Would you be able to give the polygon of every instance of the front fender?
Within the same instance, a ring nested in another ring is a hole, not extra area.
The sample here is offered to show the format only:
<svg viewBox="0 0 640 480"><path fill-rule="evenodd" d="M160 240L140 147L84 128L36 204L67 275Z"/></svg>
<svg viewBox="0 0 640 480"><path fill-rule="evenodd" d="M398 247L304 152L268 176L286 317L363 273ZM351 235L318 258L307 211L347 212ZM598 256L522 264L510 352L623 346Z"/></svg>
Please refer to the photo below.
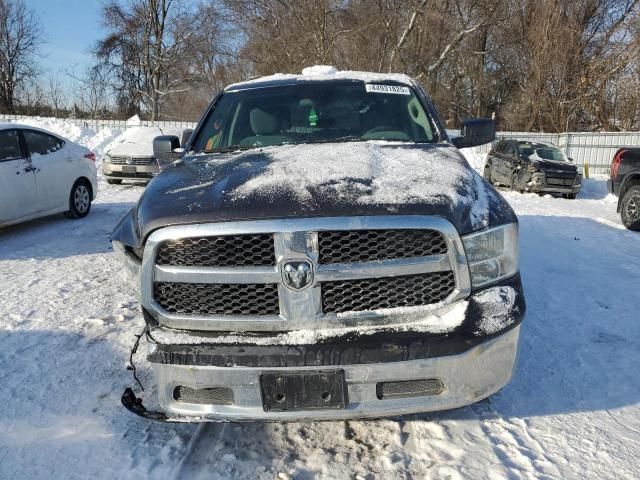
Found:
<svg viewBox="0 0 640 480"><path fill-rule="evenodd" d="M120 220L116 225L110 236L110 241L112 242L116 241L133 248L142 247L137 226L136 211L136 207L132 207Z"/></svg>

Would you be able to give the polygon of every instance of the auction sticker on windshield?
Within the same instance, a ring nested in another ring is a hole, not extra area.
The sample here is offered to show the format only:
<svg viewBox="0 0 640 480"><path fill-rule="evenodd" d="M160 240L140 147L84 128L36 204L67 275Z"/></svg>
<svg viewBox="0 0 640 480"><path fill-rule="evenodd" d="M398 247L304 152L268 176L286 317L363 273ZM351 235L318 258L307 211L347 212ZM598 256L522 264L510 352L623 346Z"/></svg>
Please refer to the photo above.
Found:
<svg viewBox="0 0 640 480"><path fill-rule="evenodd" d="M408 87L388 85L378 84L366 84L366 92L380 93L397 94L406 95L410 95L410 90Z"/></svg>

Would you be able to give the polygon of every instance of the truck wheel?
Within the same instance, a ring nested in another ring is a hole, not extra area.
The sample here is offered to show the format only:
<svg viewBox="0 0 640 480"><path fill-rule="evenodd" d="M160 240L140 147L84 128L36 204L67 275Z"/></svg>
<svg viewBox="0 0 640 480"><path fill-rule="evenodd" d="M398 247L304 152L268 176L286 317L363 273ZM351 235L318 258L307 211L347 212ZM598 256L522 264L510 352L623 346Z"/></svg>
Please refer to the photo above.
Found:
<svg viewBox="0 0 640 480"><path fill-rule="evenodd" d="M490 165L485 165L483 175L485 179L489 184L493 184L492 179L491 169Z"/></svg>
<svg viewBox="0 0 640 480"><path fill-rule="evenodd" d="M118 185L122 183L122 180L120 179L107 179L107 183L110 184L114 184Z"/></svg>
<svg viewBox="0 0 640 480"><path fill-rule="evenodd" d="M621 200L621 220L625 227L634 231L640 231L640 185L635 185L627 190Z"/></svg>
<svg viewBox="0 0 640 480"><path fill-rule="evenodd" d="M72 188L69 199L69 210L65 212L65 217L72 219L77 219L86 217L90 211L92 198L91 189L91 185L85 180L82 179L77 181Z"/></svg>

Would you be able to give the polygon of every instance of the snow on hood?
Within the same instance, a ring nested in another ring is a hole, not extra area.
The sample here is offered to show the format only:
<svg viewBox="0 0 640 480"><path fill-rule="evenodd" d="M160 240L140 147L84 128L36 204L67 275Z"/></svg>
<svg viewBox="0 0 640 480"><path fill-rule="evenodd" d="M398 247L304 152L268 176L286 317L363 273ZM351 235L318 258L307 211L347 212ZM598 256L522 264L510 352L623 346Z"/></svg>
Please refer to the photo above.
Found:
<svg viewBox="0 0 640 480"><path fill-rule="evenodd" d="M366 83L385 81L392 81L404 84L408 86L412 86L413 82L411 78L404 74L389 74L372 72L352 71L339 71L334 66L316 65L315 66L304 68L301 74L289 74L277 73L273 75L257 78L227 86L224 90L232 90L247 85L266 82L287 80L292 81L317 81L340 80L355 80L362 81Z"/></svg>
<svg viewBox="0 0 640 480"><path fill-rule="evenodd" d="M181 136L184 128L180 127L164 127L161 129L155 126L140 126L126 129L123 133L114 139L105 149L106 154L113 155L144 157L149 157L153 156L153 139L158 136L163 135L172 135Z"/></svg>
<svg viewBox="0 0 640 480"><path fill-rule="evenodd" d="M474 224L486 224L489 202L486 184L469 166L455 147L444 145L418 145L411 143L369 141L326 144L308 144L268 147L263 150L270 163L260 172L235 188L233 194L238 198L280 195L284 189L299 202L311 201L315 190L326 187L339 197L356 196L356 204L400 204L423 203L471 206L471 216ZM250 156L250 150L241 155ZM474 190L477 195L469 195Z"/></svg>
<svg viewBox="0 0 640 480"><path fill-rule="evenodd" d="M533 154L529 155L529 159L533 161L537 161L543 163L548 163L556 165L566 166L568 165L572 165L564 153L561 153L566 160L555 160L548 158L546 158L539 156L538 151L541 149L537 149Z"/></svg>

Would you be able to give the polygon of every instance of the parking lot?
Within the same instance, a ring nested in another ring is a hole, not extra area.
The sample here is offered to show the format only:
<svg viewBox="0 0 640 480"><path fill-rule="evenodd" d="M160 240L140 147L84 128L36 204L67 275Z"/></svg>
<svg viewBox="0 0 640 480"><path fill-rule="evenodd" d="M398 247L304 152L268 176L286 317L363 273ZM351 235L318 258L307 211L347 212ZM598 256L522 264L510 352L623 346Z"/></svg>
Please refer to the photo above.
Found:
<svg viewBox="0 0 640 480"><path fill-rule="evenodd" d="M632 478L637 476L637 459L640 454L640 377L635 373L640 357L640 324L637 320L637 287L640 281L640 236L621 227L613 197L607 195L603 177L588 180L577 201L502 191L518 214L521 228L521 268L529 307L522 331L521 353L515 378L502 392L476 405L448 412L393 419L339 422L275 424L155 424L133 416L119 405L123 388L133 383L126 368L130 347L142 324L136 299L108 242L112 227L144 190L140 185L107 186L101 179L98 200L87 218L75 223L58 215L8 228L0 232L0 305L4 326L0 335L0 403L0 462L7 478L34 476L93 478L185 477L190 478L310 478L319 473L324 478L461 478L582 478L585 470L603 478ZM137 355L144 383L147 373L142 352Z"/></svg>

